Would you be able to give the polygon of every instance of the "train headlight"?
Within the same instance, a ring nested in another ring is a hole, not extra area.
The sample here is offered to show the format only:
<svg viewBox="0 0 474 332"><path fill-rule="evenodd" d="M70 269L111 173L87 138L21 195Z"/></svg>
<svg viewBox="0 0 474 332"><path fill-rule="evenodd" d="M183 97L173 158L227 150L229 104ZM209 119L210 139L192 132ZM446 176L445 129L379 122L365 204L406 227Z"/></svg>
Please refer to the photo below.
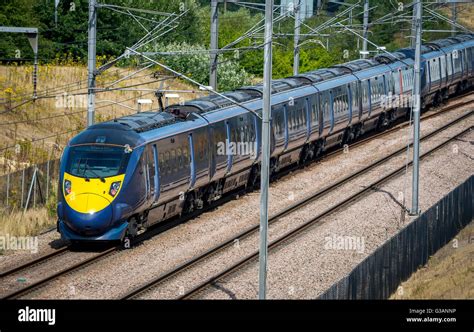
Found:
<svg viewBox="0 0 474 332"><path fill-rule="evenodd" d="M112 182L109 192L109 194L113 197L117 194L120 188L121 182L122 181Z"/></svg>
<svg viewBox="0 0 474 332"><path fill-rule="evenodd" d="M72 189L71 182L69 180L65 180L64 185L64 189L65 195L69 195L71 193Z"/></svg>

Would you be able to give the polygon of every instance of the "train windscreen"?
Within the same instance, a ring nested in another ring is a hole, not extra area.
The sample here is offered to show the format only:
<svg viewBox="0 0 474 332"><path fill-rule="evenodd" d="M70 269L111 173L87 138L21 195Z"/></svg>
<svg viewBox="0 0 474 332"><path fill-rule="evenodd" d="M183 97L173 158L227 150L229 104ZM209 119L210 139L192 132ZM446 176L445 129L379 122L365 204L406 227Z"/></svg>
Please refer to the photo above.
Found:
<svg viewBox="0 0 474 332"><path fill-rule="evenodd" d="M104 178L118 175L124 173L129 160L130 154L127 148L121 147L102 145L84 145L80 146L74 146L70 148L70 150L66 167L66 172L74 176L86 178Z"/></svg>

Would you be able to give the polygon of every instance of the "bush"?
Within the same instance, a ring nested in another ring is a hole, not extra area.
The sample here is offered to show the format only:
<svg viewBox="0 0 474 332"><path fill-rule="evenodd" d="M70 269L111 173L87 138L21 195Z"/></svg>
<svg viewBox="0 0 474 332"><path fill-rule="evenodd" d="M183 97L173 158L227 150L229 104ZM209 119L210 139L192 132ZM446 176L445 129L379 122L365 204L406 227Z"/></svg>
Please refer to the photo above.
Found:
<svg viewBox="0 0 474 332"><path fill-rule="evenodd" d="M158 55L158 60L164 63L171 68L191 78L204 85L209 85L209 55L204 46L198 45L192 45L184 42L182 43L171 43L166 45L160 44L156 44L153 51L158 52L177 52L180 54L172 54ZM222 91L227 90L231 90L250 83L252 77L233 59L225 59L223 55L220 55L218 69L218 89Z"/></svg>

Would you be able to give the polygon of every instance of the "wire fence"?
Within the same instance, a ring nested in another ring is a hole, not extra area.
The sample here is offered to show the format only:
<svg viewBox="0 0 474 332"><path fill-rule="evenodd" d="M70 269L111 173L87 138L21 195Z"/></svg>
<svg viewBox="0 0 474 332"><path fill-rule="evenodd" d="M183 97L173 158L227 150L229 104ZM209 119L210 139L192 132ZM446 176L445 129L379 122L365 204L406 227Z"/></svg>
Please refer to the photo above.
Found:
<svg viewBox="0 0 474 332"><path fill-rule="evenodd" d="M19 171L8 173L0 177L0 197L1 207L0 212L7 214L13 210L34 208L44 206L51 199L56 198L57 188L57 182L59 170L59 159L47 161L43 163L34 165Z"/></svg>
<svg viewBox="0 0 474 332"><path fill-rule="evenodd" d="M352 270L348 275L337 282L318 298L321 299L386 299L397 289L400 283L406 280L421 266L426 264L430 256L446 244L463 228L473 220L474 201L473 191L474 187L474 176L471 177L443 198L373 253Z"/></svg>

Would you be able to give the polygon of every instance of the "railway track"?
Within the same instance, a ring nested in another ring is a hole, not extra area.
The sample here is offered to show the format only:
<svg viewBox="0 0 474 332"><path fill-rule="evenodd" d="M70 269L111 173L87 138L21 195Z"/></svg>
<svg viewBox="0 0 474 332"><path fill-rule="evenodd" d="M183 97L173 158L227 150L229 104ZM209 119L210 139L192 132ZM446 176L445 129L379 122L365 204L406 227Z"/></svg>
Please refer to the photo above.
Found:
<svg viewBox="0 0 474 332"><path fill-rule="evenodd" d="M310 227L316 224L325 217L338 210L359 199L376 187L384 183L405 170L405 165L404 165L370 184L355 194L344 200L338 204L328 209L296 228L281 236L275 240L269 243L268 248L269 252L285 242L303 232ZM187 299L191 299L198 296L202 292L216 283L220 280L248 264L252 262L259 257L259 252L255 251L238 262L220 272L220 273L213 276L202 282L179 297L180 300ZM472 130L473 126L459 133L426 152L420 155L420 160L428 156L448 144L452 141ZM411 161L408 165L412 165Z"/></svg>
<svg viewBox="0 0 474 332"><path fill-rule="evenodd" d="M5 295L0 299L13 299L22 297L39 289L45 286L49 283L63 276L80 270L101 260L116 254L123 249L122 245L116 245L98 253L95 255L79 262L39 280L16 290ZM213 205L192 213L181 219L176 218L157 225L148 231L135 238L131 244L132 246L136 244L151 238L162 232L175 226L180 223L184 223L196 217L202 213L210 210L233 199L234 195L229 195L219 200ZM43 256L19 266L15 267L4 272L0 276L0 281L2 281L7 277L32 267L48 264L52 260L70 251L70 247L64 247L52 253ZM242 194L243 190L233 193L236 195Z"/></svg>
<svg viewBox="0 0 474 332"><path fill-rule="evenodd" d="M7 299L18 298L28 294L46 285L50 282L60 277L79 270L119 252L122 246L115 246L101 252L93 256L26 286L8 294L2 298ZM236 237L228 241L181 265L174 270L167 273L157 278L154 282L159 283L186 269L200 261L213 255L219 250L225 248L234 243L235 239L240 239L245 237L256 231L259 227L254 227L241 233ZM133 243L140 242L152 237L161 232L163 228L168 229L179 223L183 223L206 211L213 209L217 206L231 200L237 195L243 194L244 190L239 190L233 194L221 199L211 206L199 211L197 211L179 220L171 220L139 236ZM42 264L46 264L51 260L59 256L67 253L70 249L69 247L63 247L52 253L45 255L19 266L14 267L6 271L0 273L0 280L6 277L25 270ZM350 175L335 184L320 191L313 197L309 197L272 217L269 221L272 223L290 213L311 202L312 201L360 175L360 173ZM409 125L406 121L384 131L359 140L351 144L351 148L361 145L373 139L382 137ZM474 99L463 101L445 107L440 110L423 116L422 120L438 116L444 113L469 104L474 103ZM324 155L323 158L326 159L342 152L344 148L341 148ZM132 298L145 290L136 289L123 298ZM390 158L388 156L365 168L367 171ZM470 94L466 94L455 98L454 100L462 99ZM435 132L427 135L431 137ZM455 122L462 121L458 118ZM406 147L397 151L404 150Z"/></svg>
<svg viewBox="0 0 474 332"><path fill-rule="evenodd" d="M240 233L224 242L193 258L185 262L173 269L161 275L147 283L123 295L120 299L131 299L138 298L143 295L156 289L161 285L169 281L197 265L204 262L213 256L216 255L230 247L235 243L255 234L259 231L259 225L258 224ZM315 200L331 192L354 179L397 156L406 152L406 146L405 146L361 169L356 172L345 177L335 183L328 186L284 209L269 218L269 225L273 224L282 218L304 207ZM270 244L269 249L273 248L290 237L297 234L338 209L361 197L368 192L374 187L388 180L405 169L405 165L399 168L375 182L338 204L328 209L301 226L296 228ZM217 275L208 279L189 291L181 295L178 299L184 299L192 297L199 292L223 277L254 259L258 256L258 250ZM446 129L464 120L473 115L474 111L470 111L440 128L422 137L421 140L426 140L440 133ZM421 159L444 146L456 138L453 137L420 156ZM455 137L465 134L466 130L459 134Z"/></svg>

